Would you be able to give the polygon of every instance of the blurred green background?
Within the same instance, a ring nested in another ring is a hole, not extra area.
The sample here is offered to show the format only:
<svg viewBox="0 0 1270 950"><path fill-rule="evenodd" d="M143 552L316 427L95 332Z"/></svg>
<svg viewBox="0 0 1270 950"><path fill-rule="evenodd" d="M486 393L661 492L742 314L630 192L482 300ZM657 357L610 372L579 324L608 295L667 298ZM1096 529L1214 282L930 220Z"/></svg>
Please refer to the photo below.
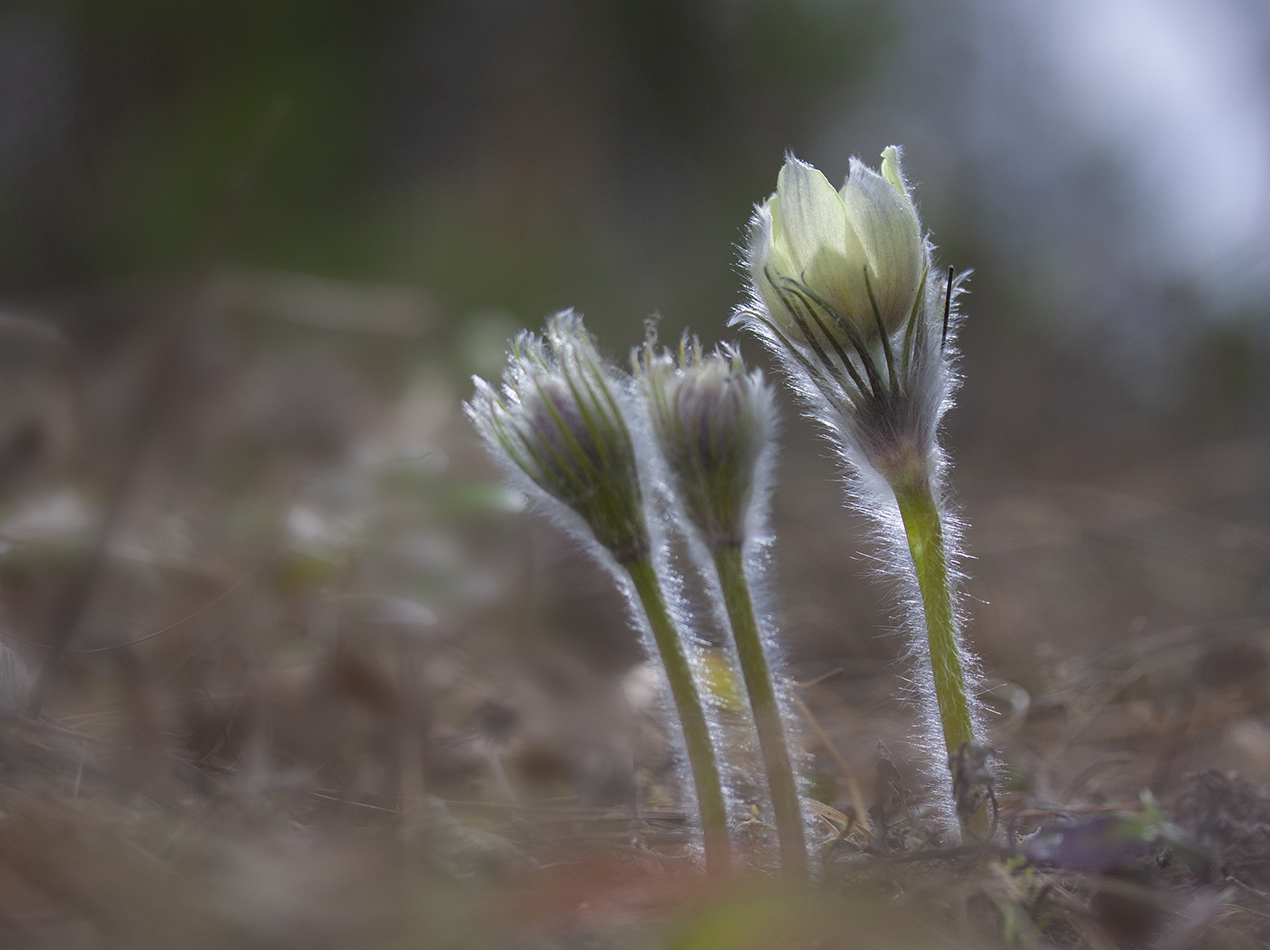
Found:
<svg viewBox="0 0 1270 950"><path fill-rule="evenodd" d="M890 142L904 143L928 227L949 264L975 268L965 416L1011 424L976 379L982 339L1018 350L1057 349L1114 391L1163 413L1203 408L1203 425L1238 426L1263 413L1270 163L1265 14L1250 4L1127 0L1051 11L983 0L896 3L838 0L351 2L123 2L7 3L0 15L0 287L11 300L30 300L68 288L182 275L194 263L225 203L225 184L246 164L268 116L283 102L287 111L257 169L255 186L222 256L237 265L419 287L433 297L449 330L476 315L534 327L548 311L576 305L617 352L641 338L643 318L659 310L670 336L686 323L713 340L739 295L736 253L752 203L768 194L786 149L842 178L851 153L870 161ZM1045 420L1060 427L1083 407L1071 406Z"/></svg>

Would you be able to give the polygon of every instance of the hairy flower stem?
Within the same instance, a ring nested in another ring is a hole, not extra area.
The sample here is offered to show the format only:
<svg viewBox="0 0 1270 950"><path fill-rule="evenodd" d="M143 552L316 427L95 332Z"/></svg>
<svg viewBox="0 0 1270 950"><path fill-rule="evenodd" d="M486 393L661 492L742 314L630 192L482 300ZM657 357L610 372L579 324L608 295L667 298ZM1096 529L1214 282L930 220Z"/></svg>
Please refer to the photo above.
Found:
<svg viewBox="0 0 1270 950"><path fill-rule="evenodd" d="M804 878L808 875L807 853L799 797L787 745L779 707L761 637L745 571L743 554L739 545L727 544L715 548L713 557L749 698L769 787L779 842L782 870L791 877Z"/></svg>
<svg viewBox="0 0 1270 950"><path fill-rule="evenodd" d="M941 517L929 481L920 477L893 485L907 537L923 603L933 680L946 748L950 763L962 747L976 742L956 626ZM985 804L968 816L961 816L962 835L985 842L989 832L988 812Z"/></svg>
<svg viewBox="0 0 1270 950"><path fill-rule="evenodd" d="M628 562L625 566L648 619L667 677L682 729L694 783L703 832L707 870L712 873L725 873L731 869L731 848L724 797L714 750L703 708L678 633L669 613L655 569L647 556Z"/></svg>

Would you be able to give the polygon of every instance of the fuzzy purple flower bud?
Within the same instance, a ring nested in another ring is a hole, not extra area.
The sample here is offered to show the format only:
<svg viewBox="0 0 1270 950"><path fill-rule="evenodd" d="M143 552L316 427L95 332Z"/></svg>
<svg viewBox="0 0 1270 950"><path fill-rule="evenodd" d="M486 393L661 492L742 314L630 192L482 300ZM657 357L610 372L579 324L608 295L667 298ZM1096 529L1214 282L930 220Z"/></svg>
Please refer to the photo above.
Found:
<svg viewBox="0 0 1270 950"><path fill-rule="evenodd" d="M648 408L651 426L688 519L707 546L740 545L752 534L753 503L764 475L766 456L771 453L776 425L773 393L759 370L748 373L737 349L726 346L704 357L698 340L683 338L677 360L667 352L655 353L651 343L632 357Z"/></svg>
<svg viewBox="0 0 1270 950"><path fill-rule="evenodd" d="M477 392L465 408L493 452L550 498L564 506L580 518L598 543L623 564L648 554L650 544L633 444L620 404L617 385L578 314L568 310L549 318L544 337L526 332L517 335L504 375L501 393L477 377Z"/></svg>

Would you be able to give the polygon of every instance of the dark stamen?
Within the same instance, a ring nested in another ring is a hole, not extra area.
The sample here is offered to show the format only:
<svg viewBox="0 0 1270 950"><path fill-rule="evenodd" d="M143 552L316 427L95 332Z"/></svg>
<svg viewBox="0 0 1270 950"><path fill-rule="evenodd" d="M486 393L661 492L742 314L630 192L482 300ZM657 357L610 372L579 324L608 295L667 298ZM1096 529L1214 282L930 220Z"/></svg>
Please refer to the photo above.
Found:
<svg viewBox="0 0 1270 950"><path fill-rule="evenodd" d="M882 381L873 356L870 352L864 338L857 328L853 320L844 318L839 320L838 324L851 345L856 350L869 381L874 397L878 399L884 398L886 389ZM795 288L799 294L806 297L830 313L834 312L832 306L808 286L795 283Z"/></svg>
<svg viewBox="0 0 1270 950"><path fill-rule="evenodd" d="M833 405L840 396L844 397L853 411L858 408L857 397L849 392L839 384L835 385L822 369L808 360L786 335L772 322L760 315L755 314L755 318L765 326L781 344L785 352L792 356L802 367L826 399Z"/></svg>
<svg viewBox="0 0 1270 950"><path fill-rule="evenodd" d="M819 327L857 388L863 394L869 393L850 359L835 335L826 325L818 313L819 307L824 307L829 313L830 318L834 320L835 325L845 330L849 325L842 318L835 316L828 304L822 301L819 305L813 300L814 294L809 288L791 279L785 278L783 290L799 301ZM833 364L828 364L832 371Z"/></svg>
<svg viewBox="0 0 1270 950"><path fill-rule="evenodd" d="M777 291L798 328L826 370L833 374L835 370L834 363L824 349L817 336L813 333L809 324L791 301L797 299L799 303L804 303L801 299L796 297L793 292L784 287L776 287ZM808 307L808 312L814 320L816 316L813 310ZM827 339L833 340L831 336L827 334Z"/></svg>
<svg viewBox="0 0 1270 950"><path fill-rule="evenodd" d="M924 320L925 314L924 306L925 296L925 288L929 270L929 264L924 270L913 306L907 319L903 343L903 350L902 373L907 380L913 361L915 338L914 330L919 318Z"/></svg>
<svg viewBox="0 0 1270 950"><path fill-rule="evenodd" d="M866 265L863 270L866 289L876 324L883 346L891 392L894 394L898 392L898 386L896 370L889 334L882 316L874 294Z"/></svg>

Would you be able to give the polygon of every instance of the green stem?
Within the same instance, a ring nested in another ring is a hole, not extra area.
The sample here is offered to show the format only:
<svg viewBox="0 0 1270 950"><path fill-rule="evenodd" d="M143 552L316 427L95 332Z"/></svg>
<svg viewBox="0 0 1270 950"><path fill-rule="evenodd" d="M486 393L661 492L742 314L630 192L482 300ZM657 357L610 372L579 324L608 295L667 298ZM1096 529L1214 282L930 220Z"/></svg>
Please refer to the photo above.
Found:
<svg viewBox="0 0 1270 950"><path fill-rule="evenodd" d="M625 565L648 619L668 680L683 732L702 822L707 869L711 872L727 872L731 865L731 850L726 808L714 750L705 716L679 635L667 609L660 583L650 560L646 556Z"/></svg>
<svg viewBox="0 0 1270 950"><path fill-rule="evenodd" d="M914 479L893 486L906 532L924 607L930 662L947 755L950 763L964 745L976 743L953 606L941 517L928 479ZM987 839L989 827L987 808L982 806L970 816L961 815L962 834L981 841Z"/></svg>
<svg viewBox="0 0 1270 950"><path fill-rule="evenodd" d="M723 545L713 552L714 559L754 719L765 769L767 774L779 842L782 868L791 876L806 877L808 873L807 854L800 802L776 695L761 638L745 572L742 551L739 545Z"/></svg>

